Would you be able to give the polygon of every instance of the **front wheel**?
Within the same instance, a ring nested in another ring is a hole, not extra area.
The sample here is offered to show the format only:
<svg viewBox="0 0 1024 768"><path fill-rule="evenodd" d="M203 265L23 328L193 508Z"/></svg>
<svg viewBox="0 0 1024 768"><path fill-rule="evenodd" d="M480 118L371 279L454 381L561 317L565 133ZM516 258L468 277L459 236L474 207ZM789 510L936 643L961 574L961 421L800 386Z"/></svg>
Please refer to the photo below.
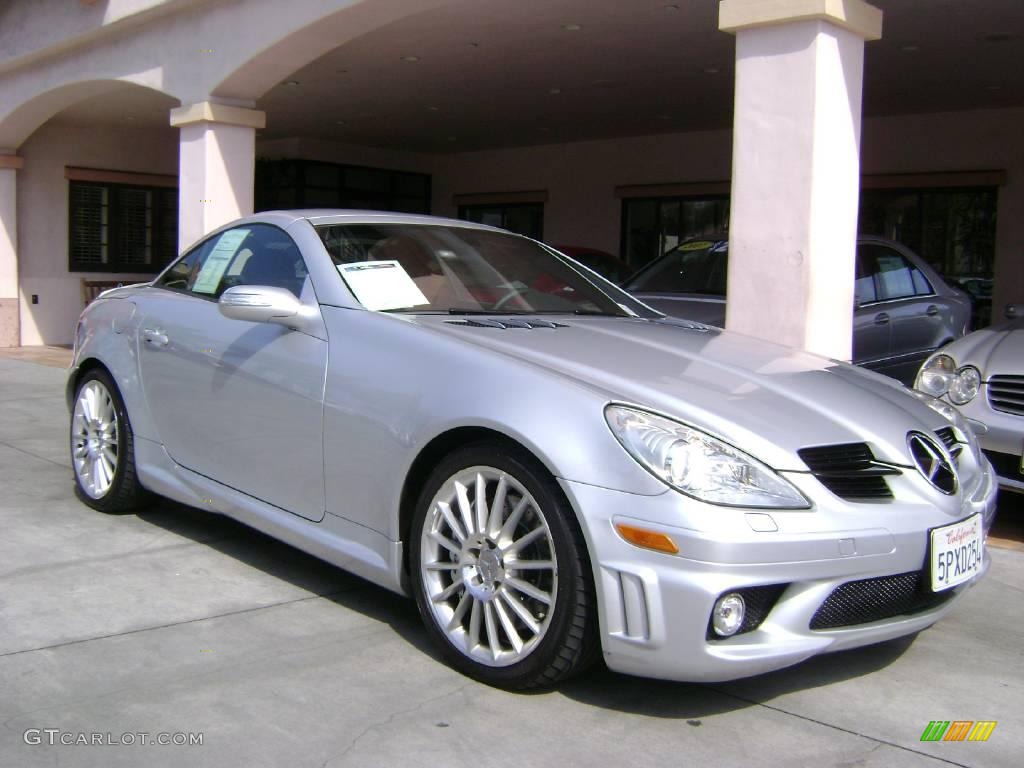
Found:
<svg viewBox="0 0 1024 768"><path fill-rule="evenodd" d="M527 455L497 444L483 443L463 448L444 459L429 478L418 502L410 539L410 559L417 604L429 632L451 665L481 682L506 688L523 689L552 684L584 669L593 660L598 646L592 579L586 549L571 509L553 479Z"/></svg>
<svg viewBox="0 0 1024 768"><path fill-rule="evenodd" d="M102 512L122 512L137 508L145 499L146 493L138 481L135 470L133 434L121 395L110 376L102 369L94 369L86 374L78 384L70 424L70 445L76 495L89 506Z"/></svg>

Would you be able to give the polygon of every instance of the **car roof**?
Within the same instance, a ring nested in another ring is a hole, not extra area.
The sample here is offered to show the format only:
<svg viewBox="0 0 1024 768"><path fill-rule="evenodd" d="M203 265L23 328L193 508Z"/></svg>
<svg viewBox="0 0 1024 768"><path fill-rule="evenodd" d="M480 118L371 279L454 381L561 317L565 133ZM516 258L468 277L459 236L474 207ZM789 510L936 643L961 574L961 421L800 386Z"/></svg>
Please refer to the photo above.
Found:
<svg viewBox="0 0 1024 768"><path fill-rule="evenodd" d="M265 222L285 226L301 220L306 220L315 226L338 224L374 223L381 224L413 224L443 226L451 226L505 233L509 234L506 230L482 224L461 220L427 215L356 209L292 209L264 211L245 217L234 223L249 222Z"/></svg>

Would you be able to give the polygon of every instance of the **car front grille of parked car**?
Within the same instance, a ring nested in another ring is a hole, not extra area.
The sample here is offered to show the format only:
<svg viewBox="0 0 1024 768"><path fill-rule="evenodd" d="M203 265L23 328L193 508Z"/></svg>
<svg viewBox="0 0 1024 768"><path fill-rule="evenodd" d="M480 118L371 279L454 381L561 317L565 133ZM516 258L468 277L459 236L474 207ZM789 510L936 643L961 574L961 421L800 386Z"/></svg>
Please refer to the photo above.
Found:
<svg viewBox="0 0 1024 768"><path fill-rule="evenodd" d="M800 449L798 454L818 480L835 495L848 500L873 500L894 498L885 476L901 474L900 469L882 464L876 460L869 446L864 443L851 443Z"/></svg>
<svg viewBox="0 0 1024 768"><path fill-rule="evenodd" d="M888 576L847 582L834 589L810 620L810 630L824 630L853 626L922 612L940 606L954 595L954 588L939 592L930 592L927 572L923 570Z"/></svg>
<svg viewBox="0 0 1024 768"><path fill-rule="evenodd" d="M1012 414L1024 416L1024 376L1006 375L995 375L990 377L987 388L989 404L995 410Z"/></svg>

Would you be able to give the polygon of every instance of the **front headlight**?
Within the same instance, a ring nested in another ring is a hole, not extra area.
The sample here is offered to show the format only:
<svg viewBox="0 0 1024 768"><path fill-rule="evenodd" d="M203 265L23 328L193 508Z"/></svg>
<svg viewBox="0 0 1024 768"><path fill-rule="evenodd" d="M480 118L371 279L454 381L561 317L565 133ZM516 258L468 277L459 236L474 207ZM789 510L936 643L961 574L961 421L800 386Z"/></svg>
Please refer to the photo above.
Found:
<svg viewBox="0 0 1024 768"><path fill-rule="evenodd" d="M918 373L913 387L933 397L940 397L948 392L951 385L957 374L955 361L947 354L937 354L929 358L924 364Z"/></svg>
<svg viewBox="0 0 1024 768"><path fill-rule="evenodd" d="M974 399L980 390L981 380L980 372L974 366L964 366L959 369L956 379L951 383L948 394L951 401L957 405L963 405Z"/></svg>
<svg viewBox="0 0 1024 768"><path fill-rule="evenodd" d="M605 417L613 433L629 454L650 472L673 488L696 499L716 505L767 508L807 508L811 505L798 490L768 466L739 450L699 430L657 415L620 405L609 405L605 410Z"/></svg>
<svg viewBox="0 0 1024 768"><path fill-rule="evenodd" d="M924 364L915 378L914 388L933 397L947 395L954 404L963 405L974 399L980 390L981 376L977 368L968 365L957 368L956 362L950 355L941 353L932 356Z"/></svg>

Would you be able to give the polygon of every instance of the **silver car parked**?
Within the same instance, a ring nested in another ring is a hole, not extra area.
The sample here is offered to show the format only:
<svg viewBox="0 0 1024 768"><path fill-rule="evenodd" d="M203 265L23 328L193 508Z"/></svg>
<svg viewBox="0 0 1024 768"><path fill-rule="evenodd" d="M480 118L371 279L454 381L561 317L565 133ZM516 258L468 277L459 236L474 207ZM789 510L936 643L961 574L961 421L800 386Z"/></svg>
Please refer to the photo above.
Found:
<svg viewBox="0 0 1024 768"><path fill-rule="evenodd" d="M993 519L995 490L990 466L955 409L860 369L657 314L590 270L529 239L466 222L368 212L292 211L250 216L213 232L149 283L107 291L81 315L67 387L73 474L80 499L101 512L133 509L154 493L232 517L389 589L414 596L428 632L446 659L462 672L494 685L521 689L555 683L602 657L613 670L676 680L726 680L791 665L816 654L909 635L936 622L986 570L985 537Z"/></svg>
<svg viewBox="0 0 1024 768"><path fill-rule="evenodd" d="M878 237L860 236L857 240L853 345L853 362L910 384L921 364L935 349L966 334L971 319L971 301L966 293L950 286L923 259L901 244ZM623 284L625 288L646 303L667 314L724 327L728 242L723 238L702 238L683 242L642 269Z"/></svg>
<svg viewBox="0 0 1024 768"><path fill-rule="evenodd" d="M1008 322L972 333L939 350L924 363L915 381L916 388L932 396L944 398L956 405L971 424L985 453L998 475L1000 487L1024 494L1024 305L1011 305L1007 308Z"/></svg>

